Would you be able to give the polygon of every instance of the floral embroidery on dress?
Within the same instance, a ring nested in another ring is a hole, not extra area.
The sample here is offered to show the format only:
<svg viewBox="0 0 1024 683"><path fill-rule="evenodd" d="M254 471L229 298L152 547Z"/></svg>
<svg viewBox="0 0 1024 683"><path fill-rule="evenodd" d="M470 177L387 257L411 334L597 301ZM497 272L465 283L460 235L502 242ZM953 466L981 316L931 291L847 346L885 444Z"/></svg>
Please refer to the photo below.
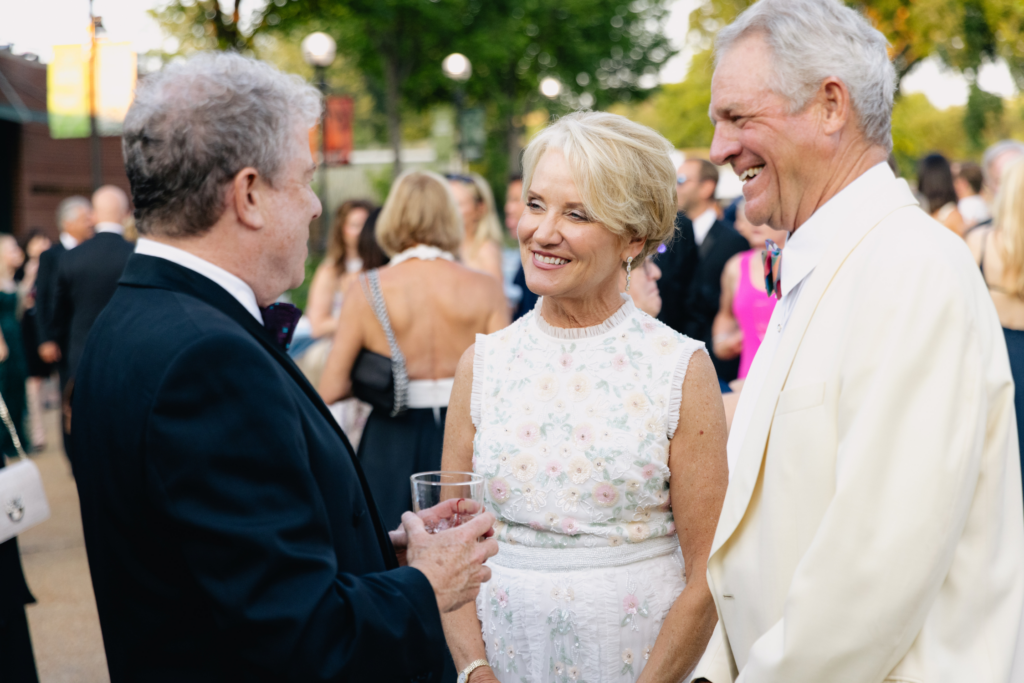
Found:
<svg viewBox="0 0 1024 683"><path fill-rule="evenodd" d="M630 578L627 585L627 593L622 601L622 608L625 613L619 625L623 628L629 627L633 631L638 631L637 617L646 618L650 616L650 609L648 601L646 599L641 603L640 598L636 595L637 591L637 586L634 579Z"/></svg>
<svg viewBox="0 0 1024 683"><path fill-rule="evenodd" d="M669 500L668 445L678 410L681 378L692 353L704 346L679 334L635 308L630 299L602 326L569 332L548 326L538 308L498 334L479 337L472 392L482 397L473 418L477 428L474 444L474 469L487 478L487 504L505 526L497 540L532 546L557 548L615 546L675 534Z"/></svg>
<svg viewBox="0 0 1024 683"><path fill-rule="evenodd" d="M554 655L549 661L549 670L559 683L574 681L578 683L586 683L580 676L580 655L581 645L576 625L576 615L571 605L575 600L575 591L571 584L554 582L549 594L556 605L547 618L547 623L550 629L549 638Z"/></svg>

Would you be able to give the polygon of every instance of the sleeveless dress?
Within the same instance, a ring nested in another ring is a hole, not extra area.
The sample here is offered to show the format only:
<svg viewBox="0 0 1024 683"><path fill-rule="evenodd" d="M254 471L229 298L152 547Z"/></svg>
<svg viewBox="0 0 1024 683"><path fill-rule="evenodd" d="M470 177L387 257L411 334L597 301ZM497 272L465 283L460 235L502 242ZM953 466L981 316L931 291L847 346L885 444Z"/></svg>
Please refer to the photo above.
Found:
<svg viewBox="0 0 1024 683"><path fill-rule="evenodd" d="M405 374L403 361L394 381L405 385L405 411L395 417L377 409L372 409L365 423L357 451L368 484L386 529L394 529L401 523L401 515L412 508L410 478L414 473L440 470L447 407L455 378L443 378L435 380L409 380ZM387 267L394 267L407 260L455 260L451 254L429 245L416 245L392 257ZM392 357L394 369L395 352L402 354L395 341Z"/></svg>
<svg viewBox="0 0 1024 683"><path fill-rule="evenodd" d="M471 409L475 431L473 469L486 478L486 503L495 514L499 554L487 562L493 577L482 587L476 603L489 663L502 683L538 683L634 681L642 671L668 611L685 586L683 562L670 506L668 448L677 426L682 386L690 356L704 346L641 312L625 294L622 307L604 323L587 329L552 328L540 315L542 298L533 311L498 333L477 336Z"/></svg>
<svg viewBox="0 0 1024 683"><path fill-rule="evenodd" d="M743 344L741 352L739 369L737 377L741 379L746 377L757 351L765 336L771 316L775 306L776 299L755 288L750 279L750 261L753 256L761 254L759 249L745 252L741 257L740 266L740 275L733 301L733 314L743 334Z"/></svg>

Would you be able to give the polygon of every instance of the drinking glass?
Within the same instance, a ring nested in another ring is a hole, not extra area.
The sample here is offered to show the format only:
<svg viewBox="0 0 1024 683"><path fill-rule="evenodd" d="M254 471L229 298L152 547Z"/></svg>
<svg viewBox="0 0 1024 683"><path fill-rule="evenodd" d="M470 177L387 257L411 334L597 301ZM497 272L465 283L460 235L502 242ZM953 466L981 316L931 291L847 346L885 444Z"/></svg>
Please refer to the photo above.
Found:
<svg viewBox="0 0 1024 683"><path fill-rule="evenodd" d="M478 504L476 513L456 513L450 517L428 521L425 526L428 533L435 533L458 526L468 521L484 510L484 479L481 475L469 472L445 471L434 471L415 474L411 476L413 511L418 513L451 499L465 499L474 501Z"/></svg>

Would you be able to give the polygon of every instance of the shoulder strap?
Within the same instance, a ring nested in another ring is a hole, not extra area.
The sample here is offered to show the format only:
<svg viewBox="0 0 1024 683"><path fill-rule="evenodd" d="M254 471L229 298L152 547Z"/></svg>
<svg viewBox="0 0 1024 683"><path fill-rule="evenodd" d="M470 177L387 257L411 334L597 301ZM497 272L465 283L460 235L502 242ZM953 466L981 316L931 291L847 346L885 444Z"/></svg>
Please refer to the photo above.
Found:
<svg viewBox="0 0 1024 683"><path fill-rule="evenodd" d="M399 347L391 325L380 285L378 269L373 269L360 276L360 282L368 301L371 305L377 318L385 333L391 353L391 361L394 380L394 405L391 416L396 416L405 410L408 385L408 378L405 359Z"/></svg>

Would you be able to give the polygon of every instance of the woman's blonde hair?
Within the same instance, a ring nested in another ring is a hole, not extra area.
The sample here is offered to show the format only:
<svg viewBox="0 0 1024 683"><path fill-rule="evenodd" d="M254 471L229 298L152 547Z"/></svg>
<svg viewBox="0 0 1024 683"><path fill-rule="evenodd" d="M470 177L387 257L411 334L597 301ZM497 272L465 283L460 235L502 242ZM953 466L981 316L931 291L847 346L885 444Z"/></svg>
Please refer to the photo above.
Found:
<svg viewBox="0 0 1024 683"><path fill-rule="evenodd" d="M377 241L389 257L418 244L431 245L450 252L458 250L463 238L463 228L461 216L448 183L439 175L434 172L413 170L403 173L393 185L376 224Z"/></svg>
<svg viewBox="0 0 1024 683"><path fill-rule="evenodd" d="M475 233L471 236L470 253L475 254L486 242L496 242L500 244L503 238L502 227L497 215L495 202L492 190L488 182L483 177L476 173L468 173L470 174L449 176L449 181L458 182L471 190L478 205L482 204L486 207L484 214L477 225Z"/></svg>
<svg viewBox="0 0 1024 683"><path fill-rule="evenodd" d="M644 247L633 263L634 267L674 236L676 211L676 172L670 156L674 146L652 129L615 114L599 112L576 112L560 119L535 137L525 150L523 166L523 197L524 203L538 162L548 149L560 149L565 156L578 191L588 215L619 237L646 239Z"/></svg>
<svg viewBox="0 0 1024 683"><path fill-rule="evenodd" d="M1004 170L999 190L995 200L993 222L999 233L998 247L1004 266L1004 272L1009 292L1019 297L1024 297L1024 159L1014 162Z"/></svg>

